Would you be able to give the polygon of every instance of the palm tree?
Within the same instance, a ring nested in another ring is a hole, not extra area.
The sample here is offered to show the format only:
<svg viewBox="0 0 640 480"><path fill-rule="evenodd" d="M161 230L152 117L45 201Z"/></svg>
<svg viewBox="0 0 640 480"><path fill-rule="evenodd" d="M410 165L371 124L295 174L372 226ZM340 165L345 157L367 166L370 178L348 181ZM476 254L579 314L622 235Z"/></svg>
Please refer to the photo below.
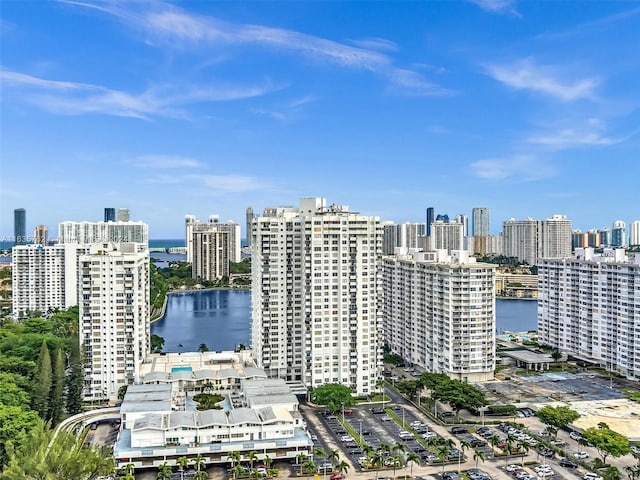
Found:
<svg viewBox="0 0 640 480"><path fill-rule="evenodd" d="M299 475L302 475L302 471L303 465L306 461L307 459L308 458L306 453L305 452L301 452L296 456L296 460L298 464L300 467Z"/></svg>
<svg viewBox="0 0 640 480"><path fill-rule="evenodd" d="M176 459L176 463L178 464L180 473L181 473L181 478L184 479L184 471L188 465L189 464L189 460L186 456L182 456Z"/></svg>
<svg viewBox="0 0 640 480"><path fill-rule="evenodd" d="M489 440L492 447L493 453L495 456L495 447L501 442L501 438L497 435L493 435Z"/></svg>
<svg viewBox="0 0 640 480"><path fill-rule="evenodd" d="M196 471L200 471L203 470L206 465L206 463L202 455L199 453L192 461L194 464Z"/></svg>
<svg viewBox="0 0 640 480"><path fill-rule="evenodd" d="M507 466L509 458L508 458L512 451L514 444L517 440L515 436L511 434L508 434L507 436L505 448L503 450L505 453L505 467Z"/></svg>
<svg viewBox="0 0 640 480"><path fill-rule="evenodd" d="M328 452L326 459L330 462L334 463L339 461L340 459L340 453L338 449L333 449ZM370 445L369 448L371 448Z"/></svg>
<svg viewBox="0 0 640 480"><path fill-rule="evenodd" d="M381 455L383 459L383 463L391 452L391 447L389 444L383 443L378 447L378 451Z"/></svg>
<svg viewBox="0 0 640 480"><path fill-rule="evenodd" d="M402 465L403 457L399 454L398 454L391 456L387 461L391 461L393 469L393 477L395 480L395 476L396 468Z"/></svg>
<svg viewBox="0 0 640 480"><path fill-rule="evenodd" d="M483 462L485 461L485 456L483 451L479 450L474 450L474 454L473 458L475 461L475 467L477 470L478 466L478 462L479 460Z"/></svg>
<svg viewBox="0 0 640 480"><path fill-rule="evenodd" d="M268 470L270 468L273 462L273 460L269 455L265 454L262 460Z"/></svg>
<svg viewBox="0 0 640 480"><path fill-rule="evenodd" d="M231 468L231 472L233 476L233 478L238 478L244 471L244 467L242 467L242 466L238 464Z"/></svg>
<svg viewBox="0 0 640 480"><path fill-rule="evenodd" d="M636 480L640 479L640 467L636 466L629 465L625 467L624 467L630 480Z"/></svg>
<svg viewBox="0 0 640 480"><path fill-rule="evenodd" d="M419 465L420 463L420 456L415 452L412 451L407 454L406 458L406 462L407 464L411 463L410 472L410 476L413 477L413 472L412 474L413 469L413 465L415 464Z"/></svg>
<svg viewBox="0 0 640 480"><path fill-rule="evenodd" d="M467 448L471 449L471 445L468 440L460 439L459 442L460 449L462 453L463 454L458 456L458 474L460 473L461 469L461 462L463 455L464 457L464 452Z"/></svg>
<svg viewBox="0 0 640 480"><path fill-rule="evenodd" d="M238 451L233 451L228 453L227 457L231 460L232 464L232 468L236 466L240 461L242 457L242 454Z"/></svg>
<svg viewBox="0 0 640 480"><path fill-rule="evenodd" d="M198 480L206 480L209 478L209 474L205 471L207 470L199 470L201 471L196 471L195 479Z"/></svg>
<svg viewBox="0 0 640 480"><path fill-rule="evenodd" d="M327 456L325 451L323 448L317 447L313 449L313 453L314 457L320 457L326 459Z"/></svg>
<svg viewBox="0 0 640 480"><path fill-rule="evenodd" d="M273 478L279 476L279 472L280 473L278 468L268 468L267 471L267 475L271 478Z"/></svg>
<svg viewBox="0 0 640 480"><path fill-rule="evenodd" d="M307 460L303 465L303 469L307 472L307 476L308 475L312 473L316 473L317 469L317 468L314 462L310 460Z"/></svg>
<svg viewBox="0 0 640 480"><path fill-rule="evenodd" d="M135 470L135 466L131 463L127 463L123 468L123 471L124 475L120 476L120 480L135 480L135 476L134 474Z"/></svg>
<svg viewBox="0 0 640 480"><path fill-rule="evenodd" d="M247 458L250 464L250 468L252 472L253 471L254 463L258 458L257 456L257 452L255 451L251 451L247 454Z"/></svg>
<svg viewBox="0 0 640 480"><path fill-rule="evenodd" d="M444 470L446 457L449 452L450 448L450 447L447 441L446 443L437 445L436 448L436 453L442 464L442 474L444 474ZM453 442L453 440L449 439L449 441Z"/></svg>
<svg viewBox="0 0 640 480"><path fill-rule="evenodd" d="M336 471L342 474L346 474L350 468L350 466L347 462L343 460L338 463L335 467L335 471Z"/></svg>
<svg viewBox="0 0 640 480"><path fill-rule="evenodd" d="M158 472L156 478L159 480L169 480L171 479L172 469L170 465L165 461L165 462L159 465L158 468Z"/></svg>
<svg viewBox="0 0 640 480"><path fill-rule="evenodd" d="M407 445L404 443L400 442L396 442L391 448L392 452L396 454L401 453L405 453L407 450Z"/></svg>
<svg viewBox="0 0 640 480"><path fill-rule="evenodd" d="M379 475L379 470L384 464L384 457L381 451L378 450L374 452L374 453L370 458L370 462L372 467L376 469L376 480L378 479Z"/></svg>
<svg viewBox="0 0 640 480"><path fill-rule="evenodd" d="M530 445L525 441L519 441L517 444L520 449L522 450L521 465L523 468L524 464L525 458L528 453L530 449Z"/></svg>

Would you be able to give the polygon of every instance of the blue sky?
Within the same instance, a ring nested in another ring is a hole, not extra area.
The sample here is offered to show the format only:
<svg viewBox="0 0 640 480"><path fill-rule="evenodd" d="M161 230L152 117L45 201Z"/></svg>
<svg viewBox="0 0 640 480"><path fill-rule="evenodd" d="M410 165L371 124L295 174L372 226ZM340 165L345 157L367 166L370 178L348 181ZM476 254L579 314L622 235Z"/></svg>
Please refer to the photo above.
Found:
<svg viewBox="0 0 640 480"><path fill-rule="evenodd" d="M3 0L0 13L0 236L13 235L13 208L26 207L28 230L41 223L55 231L62 220L102 220L104 207L129 207L133 219L149 222L151 238L181 237L186 212L204 219L212 212L244 224L244 209L296 204L302 196L325 196L329 202L349 205L351 209L397 222L424 221L426 206L453 216L479 206L489 207L492 233L500 232L503 219L566 215L582 230L640 219L640 4L631 1L521 2L503 0L396 2L282 2L29 1Z"/></svg>

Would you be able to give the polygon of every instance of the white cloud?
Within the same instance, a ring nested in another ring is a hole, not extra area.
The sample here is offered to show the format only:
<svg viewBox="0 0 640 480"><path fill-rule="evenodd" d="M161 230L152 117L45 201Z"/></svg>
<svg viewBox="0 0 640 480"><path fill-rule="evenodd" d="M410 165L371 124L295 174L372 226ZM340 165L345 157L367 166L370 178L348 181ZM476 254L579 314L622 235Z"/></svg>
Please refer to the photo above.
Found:
<svg viewBox="0 0 640 480"><path fill-rule="evenodd" d="M492 13L507 14L513 15L518 17L522 17L516 8L516 2L513 0L469 0L470 2L475 4L484 10Z"/></svg>
<svg viewBox="0 0 640 480"><path fill-rule="evenodd" d="M556 170L544 160L530 155L515 155L508 158L490 158L477 161L470 164L474 176L484 179L491 180L532 181L553 176Z"/></svg>
<svg viewBox="0 0 640 480"><path fill-rule="evenodd" d="M631 135L615 138L604 134L607 127L605 123L601 120L596 118L589 118L583 124L567 128L563 128L540 134L530 136L526 141L529 143L540 145L553 150L561 150L575 147L588 146L606 146L618 144L628 139Z"/></svg>
<svg viewBox="0 0 640 480"><path fill-rule="evenodd" d="M367 38L363 39L351 40L351 43L359 47L367 49L387 51L394 51L398 50L398 46L396 43L386 39L378 38Z"/></svg>
<svg viewBox="0 0 640 480"><path fill-rule="evenodd" d="M146 168L168 169L177 168L190 168L201 167L202 163L192 158L167 155L145 155L139 157L133 162L136 166Z"/></svg>
<svg viewBox="0 0 640 480"><path fill-rule="evenodd" d="M546 94L564 101L572 101L584 98L591 98L598 83L594 78L581 79L576 81L563 81L557 78L558 74L558 68L536 65L532 59L528 58L513 64L503 65L489 65L485 67L488 74L495 79L515 89L529 90Z"/></svg>
<svg viewBox="0 0 640 480"><path fill-rule="evenodd" d="M187 116L180 108L195 103L229 101L263 96L281 88L268 82L259 86L230 86L222 85L217 87L185 86L179 85L158 87L153 86L139 94L135 94L106 88L101 86L74 82L48 80L17 72L4 71L0 73L5 86L26 89L23 99L45 110L55 113L70 115L76 115L92 113L147 119L156 115L183 118Z"/></svg>
<svg viewBox="0 0 640 480"><path fill-rule="evenodd" d="M145 180L145 183L165 184L170 185L189 184L191 188L203 187L206 188L208 193L214 195L217 193L239 193L271 189L272 185L262 179L250 176L237 174L231 174L219 175L204 173L199 174L193 174L171 175L165 174L155 175Z"/></svg>
<svg viewBox="0 0 640 480"><path fill-rule="evenodd" d="M255 45L280 51L295 53L304 57L345 67L370 71L382 75L398 87L404 87L407 93L436 96L449 94L450 92L424 79L421 74L396 67L390 57L375 50L390 50L394 47L393 43L383 39L366 39L360 41L360 48L296 31L259 25L230 23L217 18L191 14L173 5L161 2L140 2L126 5L136 11L126 10L117 4L102 3L99 8L145 31L150 37L150 43L161 42L171 47L234 45ZM84 6L84 3L69 1L68 3Z"/></svg>

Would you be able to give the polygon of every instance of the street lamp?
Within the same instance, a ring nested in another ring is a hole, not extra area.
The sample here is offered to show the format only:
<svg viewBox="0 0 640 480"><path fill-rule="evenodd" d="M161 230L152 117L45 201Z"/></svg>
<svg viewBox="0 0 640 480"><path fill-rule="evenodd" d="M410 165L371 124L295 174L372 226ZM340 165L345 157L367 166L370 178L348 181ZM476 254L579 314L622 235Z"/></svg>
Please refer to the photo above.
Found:
<svg viewBox="0 0 640 480"><path fill-rule="evenodd" d="M359 424L359 435L361 441L362 439L362 422L360 419Z"/></svg>
<svg viewBox="0 0 640 480"><path fill-rule="evenodd" d="M405 408L403 405L402 410L402 423L404 429L405 427Z"/></svg>
<svg viewBox="0 0 640 480"><path fill-rule="evenodd" d="M345 408L344 408L345 406L344 401L341 405L342 409L342 415L344 421L345 412Z"/></svg>

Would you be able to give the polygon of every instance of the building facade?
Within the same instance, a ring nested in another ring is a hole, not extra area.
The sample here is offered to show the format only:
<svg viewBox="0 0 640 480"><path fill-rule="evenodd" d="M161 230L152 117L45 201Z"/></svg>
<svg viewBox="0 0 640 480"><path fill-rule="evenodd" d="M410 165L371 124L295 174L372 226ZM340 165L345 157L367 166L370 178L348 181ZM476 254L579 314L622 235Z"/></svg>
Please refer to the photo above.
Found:
<svg viewBox="0 0 640 480"><path fill-rule="evenodd" d="M229 232L215 229L207 229L201 230L196 228L192 234L192 278L197 280L212 281L216 281L229 276L229 264L230 260L229 255L230 248L229 247L230 237Z"/></svg>
<svg viewBox="0 0 640 480"><path fill-rule="evenodd" d="M78 270L78 256L86 252L88 247L69 244L65 245L44 246L35 244L14 247L12 251L12 309L14 318L19 319L27 317L30 312L39 312L43 314L55 309L65 309L78 304L77 276Z"/></svg>
<svg viewBox="0 0 640 480"><path fill-rule="evenodd" d="M431 230L432 234L431 239L431 250L445 250L450 253L455 250L462 250L464 247L464 226L462 223L454 222L436 221L431 226Z"/></svg>
<svg viewBox="0 0 640 480"><path fill-rule="evenodd" d="M116 220L116 212L115 208L109 207L105 207L104 210L104 222L115 222Z"/></svg>
<svg viewBox="0 0 640 480"><path fill-rule="evenodd" d="M139 221L133 222L129 221L105 222L86 222L66 221L60 223L58 227L58 242L62 244L78 244L82 245L87 244L107 242L116 243L135 243L139 244L141 249L148 249L149 236L147 223Z"/></svg>
<svg viewBox="0 0 640 480"><path fill-rule="evenodd" d="M150 349L150 328L149 251L139 252L136 244L128 243L117 244L104 243L91 245L89 252L79 257L77 282L79 296L80 345L86 357L84 399L116 399L120 386L131 384L138 380L138 369Z"/></svg>
<svg viewBox="0 0 640 480"><path fill-rule="evenodd" d="M247 247L251 247L252 232L252 224L254 216L253 208L250 205L246 210L246 245Z"/></svg>
<svg viewBox="0 0 640 480"><path fill-rule="evenodd" d="M382 261L382 283L383 287L382 306L384 341L390 350L424 371L442 373L462 381L474 382L492 380L495 367L495 266L476 262L467 252L457 251L450 255L444 250L425 252L406 250L394 256L384 257Z"/></svg>
<svg viewBox="0 0 640 480"><path fill-rule="evenodd" d="M553 258L557 259L570 257L572 250L571 223L565 215L553 215L551 218L541 221L541 238L540 245L541 249L537 257L545 258Z"/></svg>
<svg viewBox="0 0 640 480"><path fill-rule="evenodd" d="M637 221L633 221L630 225L630 246L640 246L640 220L635 220Z"/></svg>
<svg viewBox="0 0 640 480"><path fill-rule="evenodd" d="M368 394L374 390L381 370L382 353L379 337L378 295L380 286L377 268L382 246L382 231L378 218L350 212L346 206L327 205L324 198L303 198L298 208L286 207L276 209L274 215L255 218L253 226L252 253L252 347L257 363L268 375L304 384L308 388L330 383L339 383L351 387L356 395Z"/></svg>
<svg viewBox="0 0 640 480"><path fill-rule="evenodd" d="M26 230L26 210L23 208L19 208L14 210L14 245L24 245L27 243Z"/></svg>
<svg viewBox="0 0 640 480"><path fill-rule="evenodd" d="M43 225L37 225L34 230L34 244L39 245L46 246L48 243L48 230L47 226Z"/></svg>
<svg viewBox="0 0 640 480"><path fill-rule="evenodd" d="M130 220L130 213L128 208L118 208L117 213L117 221L120 222L129 222Z"/></svg>
<svg viewBox="0 0 640 480"><path fill-rule="evenodd" d="M614 222L613 227L611 231L611 246L615 248L626 248L629 244L629 240L627 232L626 225L624 221L619 220Z"/></svg>
<svg viewBox="0 0 640 480"><path fill-rule="evenodd" d="M640 255L632 259L626 256L623 249L605 249L602 254L595 254L592 248L577 248L573 259L541 259L538 268L538 329L540 341L571 355L600 363L606 369L632 379L640 380Z"/></svg>
<svg viewBox="0 0 640 480"><path fill-rule="evenodd" d="M486 207L476 207L472 209L472 236L486 236L490 235L489 224L489 209Z"/></svg>
<svg viewBox="0 0 640 480"><path fill-rule="evenodd" d="M219 215L210 215L207 222L201 222L193 215L185 215L185 243L187 251L187 262L194 263L194 255L197 249L201 249L201 247L196 247L196 242L208 237L194 236L202 233L213 234L224 234L228 239L224 241L227 251L222 255L232 262L237 263L241 261L241 230L240 225L232 221L224 222L219 222Z"/></svg>
<svg viewBox="0 0 640 480"><path fill-rule="evenodd" d="M508 220L503 223L503 247L504 255L508 257L515 257L524 262L530 265L535 265L540 250L539 243L539 236L540 222L530 218L525 220L519 220L512 219Z"/></svg>

